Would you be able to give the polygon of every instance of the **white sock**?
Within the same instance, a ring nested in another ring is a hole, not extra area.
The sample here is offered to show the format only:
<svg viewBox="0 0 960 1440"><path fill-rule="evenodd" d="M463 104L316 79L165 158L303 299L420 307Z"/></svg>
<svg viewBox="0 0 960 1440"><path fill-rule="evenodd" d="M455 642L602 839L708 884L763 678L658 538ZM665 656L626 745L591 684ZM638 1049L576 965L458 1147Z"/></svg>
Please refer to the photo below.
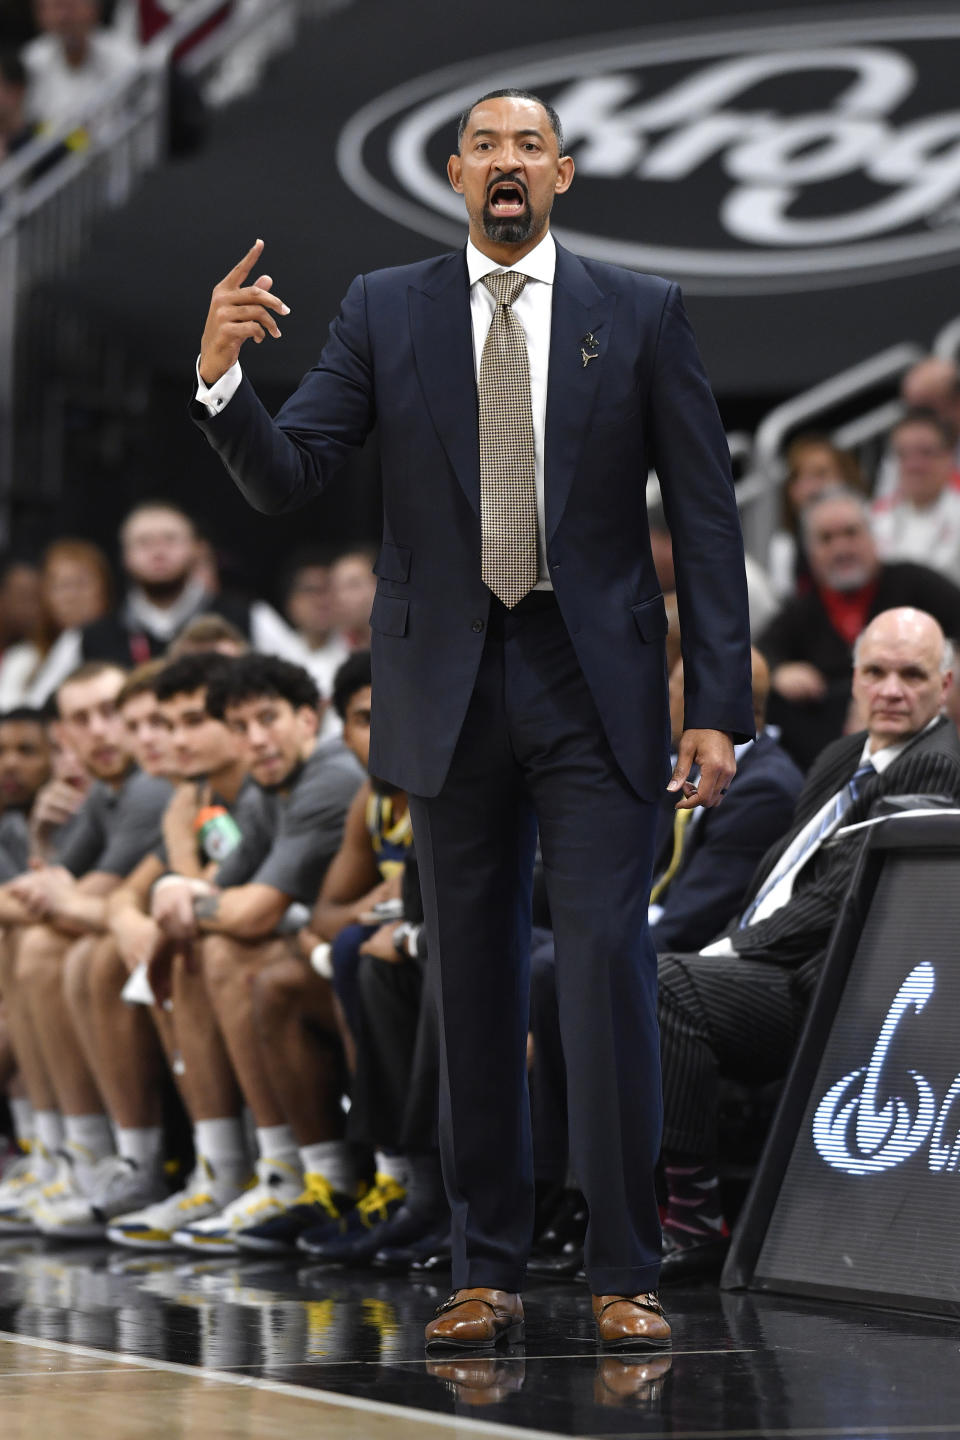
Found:
<svg viewBox="0 0 960 1440"><path fill-rule="evenodd" d="M63 1144L64 1134L63 1119L57 1110L43 1111L34 1110L35 1134L39 1149L36 1161L37 1169L43 1179L51 1178L55 1170L54 1156Z"/></svg>
<svg viewBox="0 0 960 1440"><path fill-rule="evenodd" d="M375 1169L377 1174L389 1176L402 1186L406 1186L407 1166L407 1157L396 1153L388 1153L381 1150L375 1150Z"/></svg>
<svg viewBox="0 0 960 1440"><path fill-rule="evenodd" d="M35 1134L34 1113L29 1099L22 1097L8 1097L8 1103L15 1136L22 1148L34 1139Z"/></svg>
<svg viewBox="0 0 960 1440"><path fill-rule="evenodd" d="M194 1130L194 1146L197 1156L208 1162L213 1175L211 1190L218 1203L226 1204L238 1194L249 1178L250 1168L243 1121L236 1116L197 1121Z"/></svg>
<svg viewBox="0 0 960 1440"><path fill-rule="evenodd" d="M407 1157L406 1204L409 1209L426 1214L439 1213L444 1207L444 1195L438 1154L428 1152Z"/></svg>
<svg viewBox="0 0 960 1440"><path fill-rule="evenodd" d="M140 1168L147 1170L159 1170L162 1166L163 1135L162 1126L135 1128L117 1128L116 1133L117 1148L120 1155L132 1161Z"/></svg>
<svg viewBox="0 0 960 1440"><path fill-rule="evenodd" d="M354 1169L348 1144L344 1141L317 1142L300 1148L300 1157L305 1173L322 1175L334 1189L346 1193L352 1189L355 1179Z"/></svg>
<svg viewBox="0 0 960 1440"><path fill-rule="evenodd" d="M292 1128L287 1124L267 1127L256 1127L256 1136L259 1158L285 1162L299 1170L300 1166L299 1151Z"/></svg>
<svg viewBox="0 0 960 1440"><path fill-rule="evenodd" d="M114 1152L114 1141L111 1126L107 1116L101 1113L88 1115L64 1117L65 1140L67 1146L80 1148L82 1163L93 1163Z"/></svg>

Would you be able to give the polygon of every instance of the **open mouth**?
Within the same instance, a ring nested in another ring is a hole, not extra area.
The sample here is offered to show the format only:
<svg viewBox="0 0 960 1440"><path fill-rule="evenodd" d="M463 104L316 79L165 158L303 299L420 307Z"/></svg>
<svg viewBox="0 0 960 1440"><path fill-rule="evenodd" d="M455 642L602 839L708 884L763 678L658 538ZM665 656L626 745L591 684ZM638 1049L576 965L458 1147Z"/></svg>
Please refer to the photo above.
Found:
<svg viewBox="0 0 960 1440"><path fill-rule="evenodd" d="M524 188L516 181L505 181L494 184L488 193L488 205L492 213L499 218L511 218L522 214L526 208L526 194Z"/></svg>

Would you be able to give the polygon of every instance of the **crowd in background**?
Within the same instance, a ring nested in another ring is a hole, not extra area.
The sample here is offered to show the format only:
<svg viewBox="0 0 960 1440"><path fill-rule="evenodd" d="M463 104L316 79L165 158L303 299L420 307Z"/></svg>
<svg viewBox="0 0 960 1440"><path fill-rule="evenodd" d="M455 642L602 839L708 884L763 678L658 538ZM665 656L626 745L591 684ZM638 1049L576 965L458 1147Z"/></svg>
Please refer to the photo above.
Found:
<svg viewBox="0 0 960 1440"><path fill-rule="evenodd" d="M449 1265L449 1223L436 1150L437 1051L414 841L405 794L367 770L372 693L369 616L376 585L374 548L292 554L271 602L223 588L214 550L180 509L161 501L138 504L121 526L119 574L89 539L57 538L37 561L10 555L0 581L0 1091L6 1098L11 1155L0 1186L0 1235L39 1235L62 1241L102 1238L129 1249L310 1256L316 1263L431 1272ZM738 774L717 810L675 812L665 796L648 914L660 969L665 1122L663 1159L664 1279L716 1269L728 1244L731 1197L723 1169L738 1114L750 1116L746 1145L756 1159L767 1112L756 1100L783 1082L861 841L852 827L901 793L960 804L960 766L950 636L960 636L960 378L954 365L926 360L905 379L904 409L875 478L823 436L797 436L787 451L784 517L765 564L750 562L756 738L738 749ZM539 864L534 888L528 1061L539 1203L532 1272L566 1278L580 1269L586 1211L567 1152L566 1091L549 906L550 877ZM667 644L674 743L683 729L683 659L669 531L651 514L653 553L672 622Z"/></svg>

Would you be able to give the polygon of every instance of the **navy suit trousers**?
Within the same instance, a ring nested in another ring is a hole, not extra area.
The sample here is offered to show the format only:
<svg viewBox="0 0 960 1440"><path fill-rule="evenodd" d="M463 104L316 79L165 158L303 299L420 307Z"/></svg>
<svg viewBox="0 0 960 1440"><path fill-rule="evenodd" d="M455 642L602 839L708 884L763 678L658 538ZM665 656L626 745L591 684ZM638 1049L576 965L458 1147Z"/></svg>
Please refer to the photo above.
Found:
<svg viewBox="0 0 960 1440"><path fill-rule="evenodd" d="M613 757L556 602L548 592L534 592L510 612L494 601L477 681L446 782L436 798L410 797L427 927L430 983L438 1006L440 1045L439 1146L453 1221L453 1284L521 1290L534 1226L534 1176L525 1055L529 1013L532 873L538 827L555 937L559 1015L567 1075L571 1159L591 1212L584 1256L592 1293L636 1293L657 1288L661 1234L653 1180L663 1121L656 1002L656 961L646 919L657 807L639 799Z"/></svg>

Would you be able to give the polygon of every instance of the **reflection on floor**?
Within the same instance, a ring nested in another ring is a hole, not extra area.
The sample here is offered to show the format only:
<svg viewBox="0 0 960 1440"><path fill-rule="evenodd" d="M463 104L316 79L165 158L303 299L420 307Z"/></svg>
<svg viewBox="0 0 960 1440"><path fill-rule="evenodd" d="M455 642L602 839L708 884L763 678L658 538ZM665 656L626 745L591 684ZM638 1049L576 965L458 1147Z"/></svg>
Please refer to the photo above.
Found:
<svg viewBox="0 0 960 1440"><path fill-rule="evenodd" d="M445 1292L442 1284L273 1263L139 1256L98 1247L49 1250L40 1242L0 1242L0 1376L0 1415L4 1440L68 1433L70 1439L217 1440L222 1436L331 1436L463 1435L527 1430L557 1435L670 1437L960 1435L960 1327L950 1322L716 1292L707 1286L664 1293L676 1337L672 1355L602 1356L595 1349L586 1291L570 1284L528 1290L526 1348L495 1358L426 1360L421 1327ZM13 1335L53 1345L15 1344ZM406 1423L393 1406L412 1411Z"/></svg>

